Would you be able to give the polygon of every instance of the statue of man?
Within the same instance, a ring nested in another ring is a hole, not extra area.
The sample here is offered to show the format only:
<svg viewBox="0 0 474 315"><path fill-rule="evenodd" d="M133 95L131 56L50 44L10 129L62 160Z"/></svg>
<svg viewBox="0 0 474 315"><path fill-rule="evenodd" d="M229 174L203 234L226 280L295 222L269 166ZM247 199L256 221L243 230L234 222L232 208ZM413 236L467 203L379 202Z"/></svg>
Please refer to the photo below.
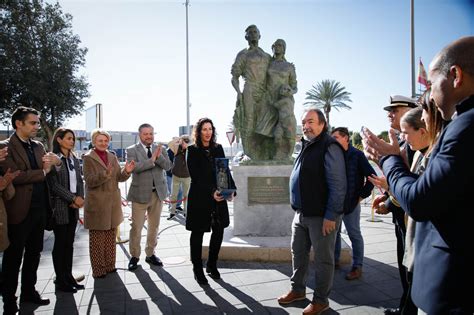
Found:
<svg viewBox="0 0 474 315"><path fill-rule="evenodd" d="M267 71L271 56L258 46L260 37L260 33L256 25L249 25L245 31L246 33L245 37L248 42L249 47L244 49L237 54L236 58L231 70L232 78L231 82L237 93L237 104L234 116L234 125L240 135L245 153L253 159L261 159L260 150L259 135L255 134L256 125L262 113L262 105L265 101L265 88ZM242 92L240 89L239 77L243 76L245 82Z"/></svg>

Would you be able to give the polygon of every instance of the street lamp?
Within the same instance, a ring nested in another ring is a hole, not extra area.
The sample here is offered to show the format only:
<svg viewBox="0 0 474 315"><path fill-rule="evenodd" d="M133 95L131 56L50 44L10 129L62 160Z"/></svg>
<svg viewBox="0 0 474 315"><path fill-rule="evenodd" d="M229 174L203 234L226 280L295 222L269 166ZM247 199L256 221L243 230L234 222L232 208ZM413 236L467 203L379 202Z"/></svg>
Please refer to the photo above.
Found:
<svg viewBox="0 0 474 315"><path fill-rule="evenodd" d="M189 81L189 45L188 24L188 12L189 0L186 0L185 4L186 10L186 134L190 135L190 112Z"/></svg>

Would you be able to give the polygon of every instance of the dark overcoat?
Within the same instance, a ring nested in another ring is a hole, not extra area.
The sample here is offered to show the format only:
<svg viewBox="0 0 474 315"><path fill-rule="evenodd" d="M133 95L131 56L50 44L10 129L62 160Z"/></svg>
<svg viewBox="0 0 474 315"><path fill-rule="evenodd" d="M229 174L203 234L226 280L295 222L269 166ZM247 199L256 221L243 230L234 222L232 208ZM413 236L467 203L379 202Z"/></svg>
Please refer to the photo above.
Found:
<svg viewBox="0 0 474 315"><path fill-rule="evenodd" d="M209 232L211 227L211 214L215 209L221 225L223 228L229 226L229 212L226 200L217 203L213 197L217 187L214 169L214 158L226 158L222 146L218 144L214 147L211 147L207 150L193 145L188 147L187 158L187 164L191 179L191 183L188 198L188 204L186 222L186 229L192 231L200 231ZM232 188L236 189L232 176L230 176Z"/></svg>
<svg viewBox="0 0 474 315"><path fill-rule="evenodd" d="M49 189L43 170L43 164L42 159L46 152L42 143L31 139L30 140L38 168L33 169L28 158L28 156L20 140L16 134L12 134L8 139L0 142L0 149L8 145L8 155L4 161L0 162L0 167L5 171L9 169L13 172L17 170L21 171L19 175L12 182L15 189L15 194L13 198L9 200L4 200L8 218L8 224L19 224L24 220L30 211L31 201L33 193L33 187L34 183L45 182L46 192L46 211L48 217L51 213L51 209ZM54 166L50 172L55 172Z"/></svg>

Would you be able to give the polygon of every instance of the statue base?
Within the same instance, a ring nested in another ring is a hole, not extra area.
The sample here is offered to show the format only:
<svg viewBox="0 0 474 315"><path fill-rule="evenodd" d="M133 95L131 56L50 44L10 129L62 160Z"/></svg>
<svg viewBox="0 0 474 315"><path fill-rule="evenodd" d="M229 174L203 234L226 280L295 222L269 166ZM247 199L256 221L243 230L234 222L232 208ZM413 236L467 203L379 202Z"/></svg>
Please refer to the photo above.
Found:
<svg viewBox="0 0 474 315"><path fill-rule="evenodd" d="M291 235L291 224L294 214L289 202L289 186L288 184L292 169L292 165L241 165L233 167L233 177L237 187L237 196L234 200L234 235L243 236L287 236Z"/></svg>

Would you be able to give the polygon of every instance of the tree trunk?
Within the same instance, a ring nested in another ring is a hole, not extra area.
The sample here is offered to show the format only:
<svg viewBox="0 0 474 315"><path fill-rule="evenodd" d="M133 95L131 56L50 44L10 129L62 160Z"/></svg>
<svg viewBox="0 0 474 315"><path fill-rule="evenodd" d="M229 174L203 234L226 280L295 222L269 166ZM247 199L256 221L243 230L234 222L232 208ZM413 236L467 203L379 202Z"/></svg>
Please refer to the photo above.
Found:
<svg viewBox="0 0 474 315"><path fill-rule="evenodd" d="M330 132L330 124L329 115L329 111L325 110L325 114L327 122L328 131Z"/></svg>
<svg viewBox="0 0 474 315"><path fill-rule="evenodd" d="M54 130L53 129L47 122L47 121L42 118L41 119L41 124L46 138L43 144L45 145L47 151L48 151L52 148L50 148L51 142L53 135Z"/></svg>

